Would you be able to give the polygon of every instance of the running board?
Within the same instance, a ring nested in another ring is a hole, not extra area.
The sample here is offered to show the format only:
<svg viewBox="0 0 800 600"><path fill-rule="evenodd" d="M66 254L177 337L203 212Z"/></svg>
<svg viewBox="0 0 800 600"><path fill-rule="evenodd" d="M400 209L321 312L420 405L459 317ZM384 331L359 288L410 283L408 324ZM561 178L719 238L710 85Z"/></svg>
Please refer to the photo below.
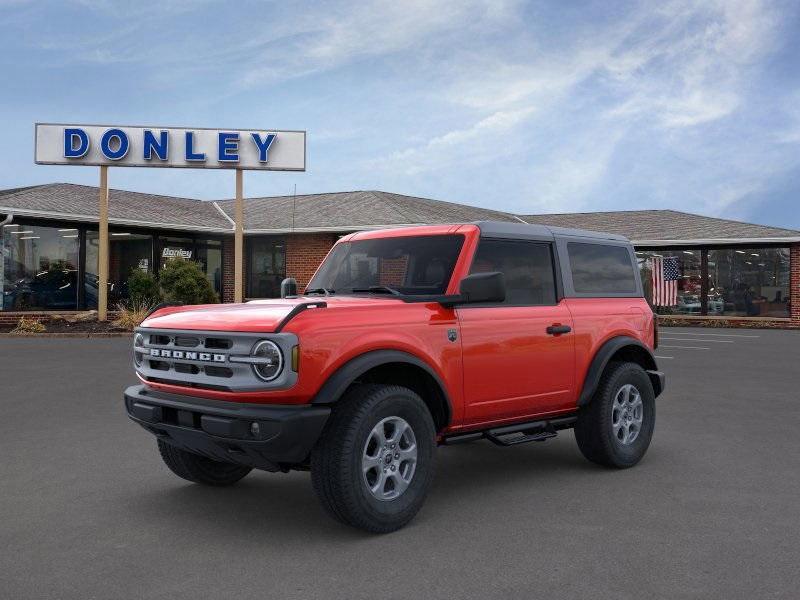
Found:
<svg viewBox="0 0 800 600"><path fill-rule="evenodd" d="M577 419L575 415L546 420L542 420L516 424L479 431L453 435L444 438L442 444L451 445L485 439L489 440L497 445L504 446L512 446L528 442L543 441L556 436L559 430L573 427Z"/></svg>

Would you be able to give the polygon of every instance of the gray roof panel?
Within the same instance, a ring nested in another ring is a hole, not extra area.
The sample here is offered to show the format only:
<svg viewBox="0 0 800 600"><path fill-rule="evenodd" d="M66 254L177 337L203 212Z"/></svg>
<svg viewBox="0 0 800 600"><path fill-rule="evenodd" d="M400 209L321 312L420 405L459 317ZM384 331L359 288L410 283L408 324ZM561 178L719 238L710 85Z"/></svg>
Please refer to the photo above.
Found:
<svg viewBox="0 0 800 600"><path fill-rule="evenodd" d="M109 222L117 224L156 226L168 228L231 231L231 223L214 207L213 202L112 189L109 192ZM7 210L19 215L37 216L52 215L71 220L97 221L99 212L98 201L98 187L63 183L22 188L5 194L0 193L0 210Z"/></svg>
<svg viewBox="0 0 800 600"><path fill-rule="evenodd" d="M634 211L524 215L520 216L527 222L559 227L576 228L619 234L636 242L645 241L653 241L738 239L800 238L800 231L764 226L670 210L638 210Z"/></svg>
<svg viewBox="0 0 800 600"><path fill-rule="evenodd" d="M284 230L295 229L306 230L321 229L349 231L365 228L420 224L438 224L461 223L487 219L512 222L520 222L516 217L508 213L447 202L376 191L354 191L322 194L252 198L245 199L245 228L251 231ZM217 203L232 219L234 214L234 200L222 200Z"/></svg>

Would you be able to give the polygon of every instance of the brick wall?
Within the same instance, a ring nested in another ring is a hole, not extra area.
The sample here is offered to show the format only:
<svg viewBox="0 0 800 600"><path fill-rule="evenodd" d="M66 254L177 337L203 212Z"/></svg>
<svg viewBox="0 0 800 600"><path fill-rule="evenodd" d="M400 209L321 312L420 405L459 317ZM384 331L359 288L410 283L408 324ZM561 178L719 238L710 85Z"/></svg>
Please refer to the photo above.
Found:
<svg viewBox="0 0 800 600"><path fill-rule="evenodd" d="M235 284L235 262L234 258L235 246L233 237L226 237L223 241L222 296L221 300L225 303L230 303L234 302Z"/></svg>
<svg viewBox="0 0 800 600"><path fill-rule="evenodd" d="M403 256L395 259L381 259L379 270L379 285L394 287L398 287L402 285L405 279L407 268L407 256Z"/></svg>
<svg viewBox="0 0 800 600"><path fill-rule="evenodd" d="M790 295L791 317L793 324L800 326L800 244L794 244L790 250L790 267L791 271L790 280Z"/></svg>
<svg viewBox="0 0 800 600"><path fill-rule="evenodd" d="M318 267L339 237L335 234L295 234L286 236L286 277L294 277L297 281L298 291L302 292Z"/></svg>

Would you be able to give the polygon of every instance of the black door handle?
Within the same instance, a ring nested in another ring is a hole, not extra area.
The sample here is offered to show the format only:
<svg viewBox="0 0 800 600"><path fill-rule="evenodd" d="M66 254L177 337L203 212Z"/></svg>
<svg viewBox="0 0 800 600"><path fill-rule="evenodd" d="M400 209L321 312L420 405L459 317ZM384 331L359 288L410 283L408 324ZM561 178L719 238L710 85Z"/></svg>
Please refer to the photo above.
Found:
<svg viewBox="0 0 800 600"><path fill-rule="evenodd" d="M563 334L571 332L571 327L566 325L551 325L546 328L546 333L550 335L556 335Z"/></svg>

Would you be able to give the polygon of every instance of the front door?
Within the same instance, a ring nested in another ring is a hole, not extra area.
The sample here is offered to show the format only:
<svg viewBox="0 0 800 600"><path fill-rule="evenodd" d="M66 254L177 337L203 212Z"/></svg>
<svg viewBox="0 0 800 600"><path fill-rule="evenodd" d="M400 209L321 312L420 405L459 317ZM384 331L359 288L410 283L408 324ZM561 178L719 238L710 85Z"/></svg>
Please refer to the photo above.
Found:
<svg viewBox="0 0 800 600"><path fill-rule="evenodd" d="M572 318L564 300L557 301L552 248L548 243L508 240L482 239L470 272L500 271L505 274L507 299L501 304L464 306L458 309L462 338L465 406L465 425L477 425L492 421L513 420L553 413L575 406L574 358L574 336L571 332L557 333L552 327L573 328Z"/></svg>

